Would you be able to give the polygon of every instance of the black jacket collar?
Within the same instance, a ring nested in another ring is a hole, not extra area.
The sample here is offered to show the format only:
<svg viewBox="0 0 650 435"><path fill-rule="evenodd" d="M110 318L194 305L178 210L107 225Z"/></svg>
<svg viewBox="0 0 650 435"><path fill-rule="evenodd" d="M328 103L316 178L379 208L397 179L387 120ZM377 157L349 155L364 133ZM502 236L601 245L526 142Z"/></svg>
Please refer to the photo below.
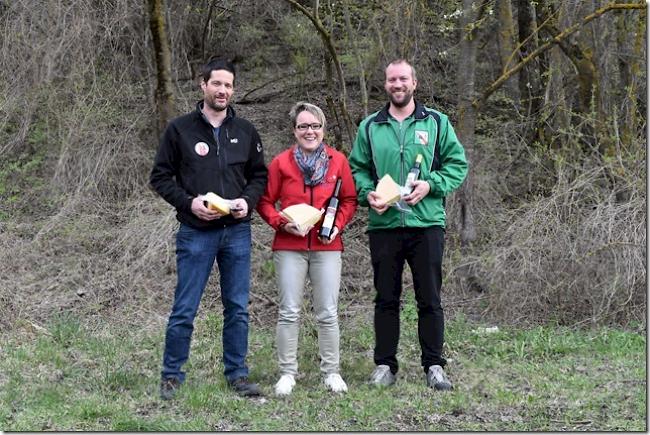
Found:
<svg viewBox="0 0 650 435"><path fill-rule="evenodd" d="M196 112L197 116L205 122L209 124L210 124L206 118L202 111L202 109L204 106L204 100L201 100L197 102L196 107ZM223 122L222 125L229 121L231 119L235 117L235 112L234 108L230 105L228 105L226 109L227 111L226 117Z"/></svg>

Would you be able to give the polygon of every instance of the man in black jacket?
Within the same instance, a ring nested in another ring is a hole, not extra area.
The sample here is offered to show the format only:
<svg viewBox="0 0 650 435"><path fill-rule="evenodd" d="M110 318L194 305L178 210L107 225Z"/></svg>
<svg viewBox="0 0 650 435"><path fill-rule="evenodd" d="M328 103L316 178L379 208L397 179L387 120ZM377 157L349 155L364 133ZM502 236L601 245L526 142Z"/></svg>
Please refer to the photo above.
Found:
<svg viewBox="0 0 650 435"><path fill-rule="evenodd" d="M176 208L180 227L176 236L177 278L174 302L167 326L160 390L162 399L171 399L186 377L181 367L188 360L194 319L205 287L216 259L220 275L221 298L224 306L223 345L224 374L230 386L238 393L245 396L260 395L258 385L248 382L248 368L245 361L248 345L248 304L249 298L251 239L250 216L264 190L267 178L261 139L251 123L236 116L230 102L234 92L235 68L229 61L213 60L203 67L201 85L204 100L197 103L196 110L171 121L162 136L149 181L158 194ZM224 214L206 207L203 195L212 192L230 201L230 214Z"/></svg>

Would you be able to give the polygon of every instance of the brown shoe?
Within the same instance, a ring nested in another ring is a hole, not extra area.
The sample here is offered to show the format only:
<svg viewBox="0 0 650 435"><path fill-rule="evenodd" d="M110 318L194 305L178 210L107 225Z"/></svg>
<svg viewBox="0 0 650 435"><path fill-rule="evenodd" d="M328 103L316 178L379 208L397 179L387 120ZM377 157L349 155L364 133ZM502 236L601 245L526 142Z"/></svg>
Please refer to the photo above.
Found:
<svg viewBox="0 0 650 435"><path fill-rule="evenodd" d="M180 387L181 383L177 378L167 378L161 380L160 387L160 395L162 400L168 400L172 399L175 395L178 388Z"/></svg>
<svg viewBox="0 0 650 435"><path fill-rule="evenodd" d="M261 391L258 385L254 383L250 383L246 377L241 377L229 382L229 387L240 395L245 397L254 396L261 396Z"/></svg>

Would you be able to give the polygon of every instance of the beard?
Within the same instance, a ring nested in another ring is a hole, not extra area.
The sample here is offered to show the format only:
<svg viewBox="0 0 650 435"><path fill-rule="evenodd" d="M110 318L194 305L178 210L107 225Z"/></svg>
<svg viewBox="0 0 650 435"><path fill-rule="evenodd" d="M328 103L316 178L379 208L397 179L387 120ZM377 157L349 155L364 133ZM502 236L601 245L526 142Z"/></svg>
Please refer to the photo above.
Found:
<svg viewBox="0 0 650 435"><path fill-rule="evenodd" d="M212 99L206 99L205 103L213 110L218 112L222 111L226 109L228 104L228 99L225 104L223 104L217 103L215 99L214 98Z"/></svg>
<svg viewBox="0 0 650 435"><path fill-rule="evenodd" d="M405 91L403 96L401 99L397 99L394 95L395 94L389 94L390 99L392 104L396 107L401 108L406 106L410 103L413 98L413 92Z"/></svg>

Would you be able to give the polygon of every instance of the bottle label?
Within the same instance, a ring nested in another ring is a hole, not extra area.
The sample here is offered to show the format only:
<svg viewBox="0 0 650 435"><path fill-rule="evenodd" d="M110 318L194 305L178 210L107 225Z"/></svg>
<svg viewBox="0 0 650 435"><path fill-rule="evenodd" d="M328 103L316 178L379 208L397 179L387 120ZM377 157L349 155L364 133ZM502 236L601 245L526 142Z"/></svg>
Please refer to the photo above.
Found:
<svg viewBox="0 0 650 435"><path fill-rule="evenodd" d="M328 207L322 226L324 228L331 228L333 227L336 210L334 207Z"/></svg>
<svg viewBox="0 0 650 435"><path fill-rule="evenodd" d="M413 184L416 179L416 175L417 176L414 172L410 172L407 177L406 184L406 186L409 186Z"/></svg>

